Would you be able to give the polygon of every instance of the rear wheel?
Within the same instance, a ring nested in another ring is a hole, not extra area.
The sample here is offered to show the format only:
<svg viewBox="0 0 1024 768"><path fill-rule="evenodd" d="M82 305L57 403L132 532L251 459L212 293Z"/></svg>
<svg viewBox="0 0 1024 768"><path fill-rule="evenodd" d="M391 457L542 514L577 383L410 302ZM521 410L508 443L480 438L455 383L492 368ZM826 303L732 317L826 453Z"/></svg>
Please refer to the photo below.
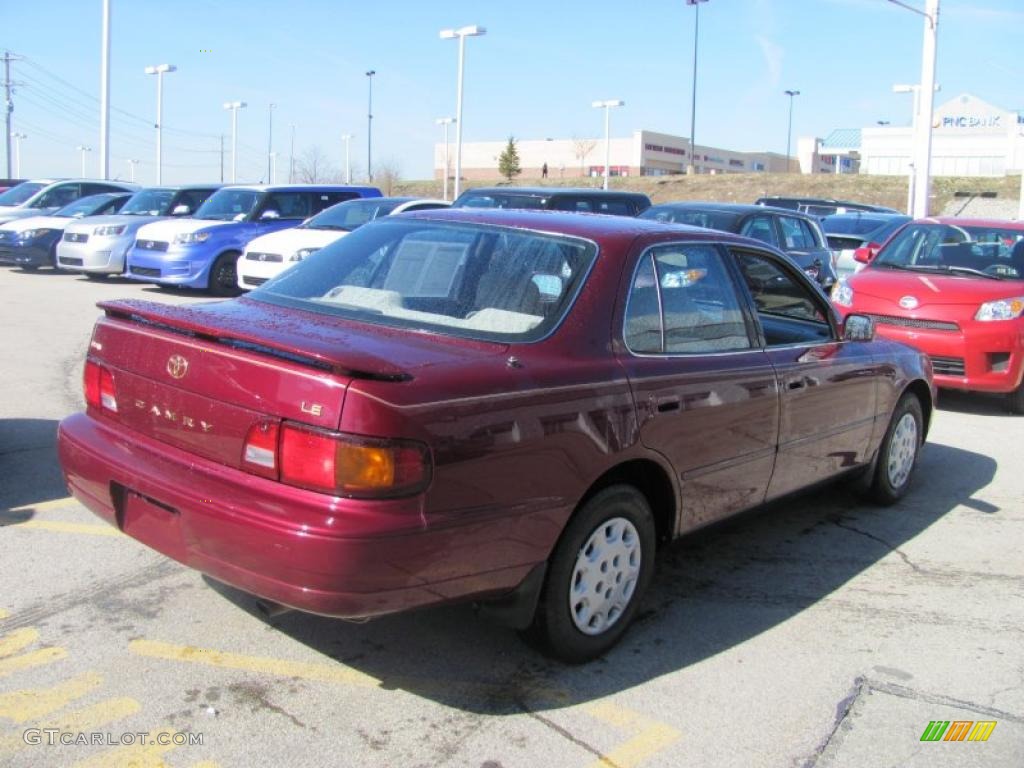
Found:
<svg viewBox="0 0 1024 768"><path fill-rule="evenodd" d="M627 629L648 586L653 572L655 544L655 527L652 513L644 496L632 486L616 485L603 490L586 502L569 523L551 557L546 580L531 627L526 632L526 637L547 653L568 663L581 663L600 656L616 644Z"/></svg>
<svg viewBox="0 0 1024 768"><path fill-rule="evenodd" d="M240 255L236 252L226 252L218 257L211 268L208 286L211 293L218 296L232 296L240 293L237 282L237 260Z"/></svg>
<svg viewBox="0 0 1024 768"><path fill-rule="evenodd" d="M924 433L922 408L917 396L908 393L903 395L894 410L890 424L880 447L869 495L872 500L884 505L890 505L902 498L909 486L923 440Z"/></svg>

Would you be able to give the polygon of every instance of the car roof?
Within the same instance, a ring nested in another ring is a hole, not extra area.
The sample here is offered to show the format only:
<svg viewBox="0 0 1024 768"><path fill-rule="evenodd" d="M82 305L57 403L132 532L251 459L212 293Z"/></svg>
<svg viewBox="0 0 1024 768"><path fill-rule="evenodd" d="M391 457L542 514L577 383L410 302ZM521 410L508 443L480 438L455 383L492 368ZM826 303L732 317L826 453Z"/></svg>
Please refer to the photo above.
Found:
<svg viewBox="0 0 1024 768"><path fill-rule="evenodd" d="M737 213L763 213L767 211L786 215L812 219L816 218L800 211L770 206L751 204L708 201L675 201L655 205L647 211L670 209L704 211L713 211Z"/></svg>
<svg viewBox="0 0 1024 768"><path fill-rule="evenodd" d="M262 192L287 191L311 191L315 192L326 191L337 191L350 190L359 191L378 190L372 186L347 185L343 184L283 184L277 185L255 184L229 184L221 187L223 189L245 189Z"/></svg>
<svg viewBox="0 0 1024 768"><path fill-rule="evenodd" d="M465 190L462 194L473 193L484 194L507 194L538 197L552 197L560 195L587 195L601 197L626 196L646 198L647 196L638 192L589 188L555 187L497 186L499 187L477 187Z"/></svg>
<svg viewBox="0 0 1024 768"><path fill-rule="evenodd" d="M913 223L935 223L954 226L964 226L983 227L1009 229L1024 231L1024 220L981 219L948 217L930 217L921 219L915 219Z"/></svg>
<svg viewBox="0 0 1024 768"><path fill-rule="evenodd" d="M678 239L681 233L694 240L728 240L732 242L747 243L752 241L726 232L654 220L603 214L524 209L468 208L452 207L404 213L402 219L425 219L474 224L481 224L520 228L534 231L593 239L616 236L637 237L648 235L673 235Z"/></svg>

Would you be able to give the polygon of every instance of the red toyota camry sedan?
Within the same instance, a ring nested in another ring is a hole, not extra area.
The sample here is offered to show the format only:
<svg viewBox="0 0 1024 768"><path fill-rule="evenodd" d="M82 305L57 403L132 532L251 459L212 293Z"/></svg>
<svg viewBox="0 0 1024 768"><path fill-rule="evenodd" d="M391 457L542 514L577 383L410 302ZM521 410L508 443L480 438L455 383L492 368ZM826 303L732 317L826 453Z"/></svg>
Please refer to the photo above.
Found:
<svg viewBox="0 0 1024 768"><path fill-rule="evenodd" d="M757 241L703 229L600 215L462 209L402 215L368 224L240 299L176 307L141 301L106 302L88 348L84 376L86 410L61 422L58 447L68 486L80 501L128 535L191 567L277 605L335 617L367 617L445 602L473 600L562 659L581 662L601 654L625 632L651 579L656 544L823 480L857 472L877 500L891 503L907 491L933 407L932 372L925 356L903 344L873 339L872 321L853 314L840 324L823 293L785 255Z"/></svg>
<svg viewBox="0 0 1024 768"><path fill-rule="evenodd" d="M1006 394L1011 411L1024 415L1024 222L939 218L912 221L892 236L868 267L835 287L831 296L841 313L854 312L869 315L877 325L879 334L914 346L930 356L938 387Z"/></svg>

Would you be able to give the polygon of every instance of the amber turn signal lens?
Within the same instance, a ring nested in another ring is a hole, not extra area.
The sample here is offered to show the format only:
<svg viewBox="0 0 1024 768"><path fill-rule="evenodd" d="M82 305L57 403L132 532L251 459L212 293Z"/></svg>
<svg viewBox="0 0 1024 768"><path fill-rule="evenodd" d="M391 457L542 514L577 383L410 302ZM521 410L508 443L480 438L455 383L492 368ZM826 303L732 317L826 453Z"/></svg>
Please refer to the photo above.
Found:
<svg viewBox="0 0 1024 768"><path fill-rule="evenodd" d="M337 486L351 490L369 490L393 487L395 478L395 460L394 451L390 448L345 444L339 444L337 448L335 469Z"/></svg>

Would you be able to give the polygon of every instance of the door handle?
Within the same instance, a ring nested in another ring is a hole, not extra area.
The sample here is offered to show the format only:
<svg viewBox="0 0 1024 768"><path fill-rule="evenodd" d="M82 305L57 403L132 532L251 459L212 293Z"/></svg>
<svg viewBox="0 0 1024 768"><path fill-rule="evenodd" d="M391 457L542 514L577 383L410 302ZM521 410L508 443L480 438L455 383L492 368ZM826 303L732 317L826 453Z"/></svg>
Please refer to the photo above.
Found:
<svg viewBox="0 0 1024 768"><path fill-rule="evenodd" d="M656 401L656 408L657 412L662 413L679 410L682 405L678 396L667 396L669 397L658 398Z"/></svg>
<svg viewBox="0 0 1024 768"><path fill-rule="evenodd" d="M807 379L804 377L793 379L789 379L787 382L787 389L791 391L801 389L805 387L807 383Z"/></svg>

